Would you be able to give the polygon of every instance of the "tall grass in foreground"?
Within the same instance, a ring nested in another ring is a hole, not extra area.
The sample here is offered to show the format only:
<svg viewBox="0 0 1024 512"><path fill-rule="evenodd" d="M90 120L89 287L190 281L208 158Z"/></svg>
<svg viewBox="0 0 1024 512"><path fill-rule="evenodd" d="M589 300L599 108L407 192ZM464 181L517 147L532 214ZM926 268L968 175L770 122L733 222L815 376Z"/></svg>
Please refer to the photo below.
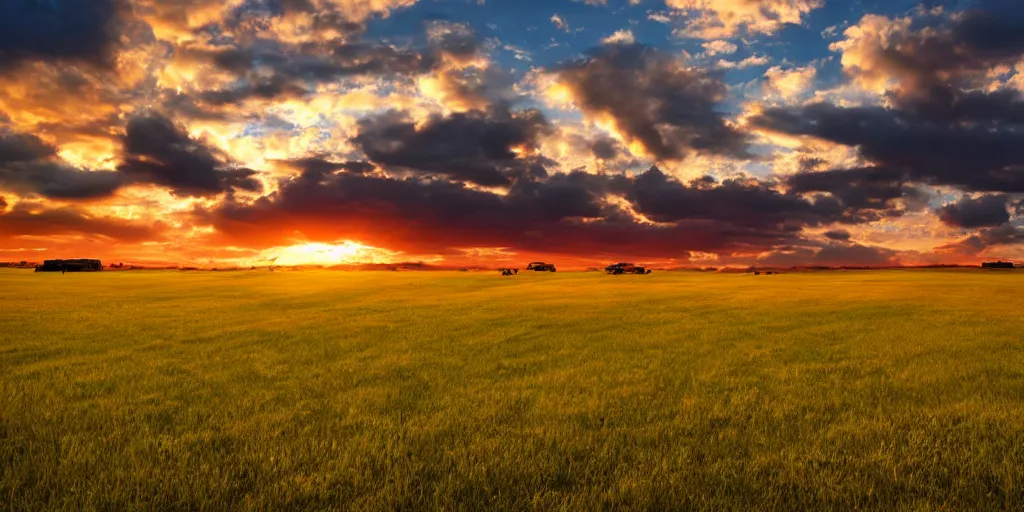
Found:
<svg viewBox="0 0 1024 512"><path fill-rule="evenodd" d="M504 278L491 273L211 273L137 272L63 276L6 270L0 273L0 510L829 510L1024 510L1024 274L952 271L886 271L767 276L656 273L650 276L557 273Z"/></svg>

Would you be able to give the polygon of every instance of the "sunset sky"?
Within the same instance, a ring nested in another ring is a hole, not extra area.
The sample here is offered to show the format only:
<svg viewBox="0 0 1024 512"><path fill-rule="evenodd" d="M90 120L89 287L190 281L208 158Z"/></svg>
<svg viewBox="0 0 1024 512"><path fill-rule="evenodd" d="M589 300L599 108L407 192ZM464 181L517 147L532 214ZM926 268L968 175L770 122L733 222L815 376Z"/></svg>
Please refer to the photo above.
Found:
<svg viewBox="0 0 1024 512"><path fill-rule="evenodd" d="M907 265L1024 258L1024 1L772 0L5 0L0 3L0 262L84 256L142 264L235 265L421 261L441 265L522 265L538 258L580 267L627 260L670 266Z"/></svg>

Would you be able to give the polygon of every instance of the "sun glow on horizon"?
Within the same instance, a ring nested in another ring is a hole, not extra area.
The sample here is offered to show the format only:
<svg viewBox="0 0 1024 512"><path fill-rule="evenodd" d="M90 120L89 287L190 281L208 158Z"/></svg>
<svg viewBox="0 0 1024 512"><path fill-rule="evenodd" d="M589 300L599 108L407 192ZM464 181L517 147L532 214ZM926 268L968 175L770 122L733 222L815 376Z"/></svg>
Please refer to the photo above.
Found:
<svg viewBox="0 0 1024 512"><path fill-rule="evenodd" d="M285 266L320 265L324 266L360 263L387 263L392 261L399 253L350 241L346 241L339 243L309 243L270 249L263 252L263 257L274 265Z"/></svg>

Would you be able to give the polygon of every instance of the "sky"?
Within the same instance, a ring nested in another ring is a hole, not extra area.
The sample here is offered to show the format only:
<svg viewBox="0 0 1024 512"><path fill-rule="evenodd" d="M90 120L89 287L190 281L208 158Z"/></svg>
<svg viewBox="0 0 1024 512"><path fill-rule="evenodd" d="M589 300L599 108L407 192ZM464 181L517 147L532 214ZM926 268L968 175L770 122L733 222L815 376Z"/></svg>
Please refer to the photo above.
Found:
<svg viewBox="0 0 1024 512"><path fill-rule="evenodd" d="M1024 2L1013 0L516 0L6 0L0 4L0 262L93 256L109 262L209 266L422 262L439 265L509 266L544 259L572 268L626 261L673 267L837 265L873 266L969 263L1024 257Z"/></svg>

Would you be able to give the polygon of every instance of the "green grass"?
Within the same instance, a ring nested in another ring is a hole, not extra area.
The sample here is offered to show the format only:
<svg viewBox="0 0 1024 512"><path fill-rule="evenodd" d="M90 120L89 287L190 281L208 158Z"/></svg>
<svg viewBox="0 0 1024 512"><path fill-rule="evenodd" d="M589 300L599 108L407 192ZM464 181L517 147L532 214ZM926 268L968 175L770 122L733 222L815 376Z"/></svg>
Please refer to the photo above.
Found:
<svg viewBox="0 0 1024 512"><path fill-rule="evenodd" d="M40 274L6 270L0 273L0 510L1023 510L1024 501L1024 273L951 271L842 272L764 276L675 273L617 277L591 273L525 274L505 279L494 273L289 272Z"/></svg>

